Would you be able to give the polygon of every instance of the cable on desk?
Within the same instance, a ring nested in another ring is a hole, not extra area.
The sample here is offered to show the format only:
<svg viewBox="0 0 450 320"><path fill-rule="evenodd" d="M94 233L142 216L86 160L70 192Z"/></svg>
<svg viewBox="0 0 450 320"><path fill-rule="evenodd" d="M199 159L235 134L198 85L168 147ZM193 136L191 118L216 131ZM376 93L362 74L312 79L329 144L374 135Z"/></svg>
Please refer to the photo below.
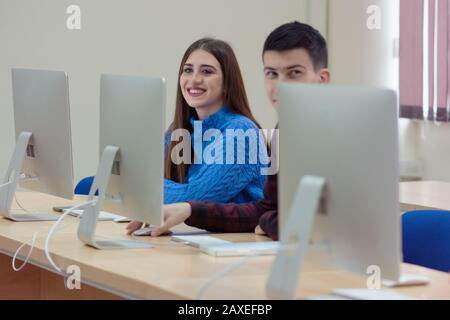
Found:
<svg viewBox="0 0 450 320"><path fill-rule="evenodd" d="M13 256L12 263L12 267L14 271L19 271L27 264L35 245L36 240L46 236L46 234L40 235L42 236L37 236L39 232L35 232L33 235L29 250L25 259L23 263L20 267L16 267L15 264L15 260L16 260L19 253L21 251L23 247L27 245L26 241L18 248ZM65 225L62 229L66 228L72 224ZM75 219L71 222L76 221Z"/></svg>
<svg viewBox="0 0 450 320"><path fill-rule="evenodd" d="M255 252L250 254L243 257L234 263L228 266L224 269L215 274L206 280L200 287L197 291L196 295L194 299L196 300L200 300L202 296L209 287L215 282L246 263L253 258L266 255L260 252ZM294 250L297 246L289 244L291 245L282 245L278 248L277 252L286 250Z"/></svg>
<svg viewBox="0 0 450 320"><path fill-rule="evenodd" d="M60 267L58 267L51 257L49 250L50 241L58 226L62 222L64 218L75 210L91 205L95 204L98 200L91 200L74 206L66 210L58 219L55 223L50 230L47 235L43 235L38 237L38 232L34 233L31 241L30 248L22 264L17 268L15 262L20 252L27 244L26 242L20 245L13 256L12 262L12 266L13 270L17 272L23 269L28 262L34 248L37 239L42 237L42 236L46 236L45 246L44 248L46 257L51 265L57 272L65 274ZM26 212L30 212L22 207L15 197L16 202L20 208ZM98 236L107 239L113 239L108 237ZM77 218L81 218L81 214L80 216ZM162 246L160 243L158 246Z"/></svg>
<svg viewBox="0 0 450 320"><path fill-rule="evenodd" d="M21 270L27 263L30 257L34 247L38 232L35 232L33 235L32 240L30 246L30 250L29 250L27 255L22 264L20 267L16 267L15 262L16 258L20 251L27 243L24 243L18 248L13 256L12 261L12 266L13 270L17 272Z"/></svg>
<svg viewBox="0 0 450 320"><path fill-rule="evenodd" d="M97 201L98 200L91 200L74 206L70 208L61 215L56 222L55 222L47 235L45 242L45 254L52 267L58 272L64 274L65 274L62 269L58 266L56 264L53 260L50 254L49 249L50 241L59 224L63 221L64 217L71 213L75 210L81 208L83 208L90 205L94 205Z"/></svg>
<svg viewBox="0 0 450 320"><path fill-rule="evenodd" d="M17 198L16 194L14 194L14 198L16 203L19 207L19 208L28 213L30 212L22 206L19 202Z"/></svg>

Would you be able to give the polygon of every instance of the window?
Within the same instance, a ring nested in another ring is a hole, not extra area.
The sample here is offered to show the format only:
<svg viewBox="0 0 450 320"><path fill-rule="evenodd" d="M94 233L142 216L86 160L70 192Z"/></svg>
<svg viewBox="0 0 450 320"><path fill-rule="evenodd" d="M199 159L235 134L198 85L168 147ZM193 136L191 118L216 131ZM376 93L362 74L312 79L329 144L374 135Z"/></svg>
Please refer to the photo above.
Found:
<svg viewBox="0 0 450 320"><path fill-rule="evenodd" d="M450 0L400 0L400 59L399 64L400 116L405 118L434 120L439 121L449 121L450 95L450 84L449 80L450 70L449 38L450 34L449 18L450 14Z"/></svg>

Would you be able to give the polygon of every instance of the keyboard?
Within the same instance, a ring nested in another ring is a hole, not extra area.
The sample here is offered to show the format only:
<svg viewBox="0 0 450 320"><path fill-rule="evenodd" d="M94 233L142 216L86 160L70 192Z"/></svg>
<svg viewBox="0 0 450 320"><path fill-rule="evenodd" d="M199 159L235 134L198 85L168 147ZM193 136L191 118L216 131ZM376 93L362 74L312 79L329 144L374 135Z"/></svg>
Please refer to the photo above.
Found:
<svg viewBox="0 0 450 320"><path fill-rule="evenodd" d="M99 213L98 220L101 221L109 221L124 222L131 221L131 220L125 217L119 215L104 211L100 211ZM83 210L77 209L78 210L73 210L69 215L76 217L80 217L83 212ZM64 210L64 212L66 211L68 210Z"/></svg>
<svg viewBox="0 0 450 320"><path fill-rule="evenodd" d="M199 247L201 251L209 255L220 257L242 256L255 255L276 255L278 251L280 245L278 241L265 241L263 242L244 242L223 244L219 244L203 246Z"/></svg>
<svg viewBox="0 0 450 320"><path fill-rule="evenodd" d="M232 242L224 240L214 237L210 236L198 235L190 235L186 236L173 236L171 237L172 241L181 242L194 247L199 248L203 247L210 246L225 244L231 244Z"/></svg>
<svg viewBox="0 0 450 320"><path fill-rule="evenodd" d="M210 236L198 235L193 235L191 236L172 236L172 241L182 242L186 244L200 249L200 251L209 255L220 257L231 256L245 256L253 254L262 255L276 255L279 247L279 241L249 242L241 242L235 243Z"/></svg>
<svg viewBox="0 0 450 320"><path fill-rule="evenodd" d="M59 217L51 214L41 213L32 213L28 214L24 213L20 213L18 214L11 214L9 218L12 220L17 221L56 221Z"/></svg>

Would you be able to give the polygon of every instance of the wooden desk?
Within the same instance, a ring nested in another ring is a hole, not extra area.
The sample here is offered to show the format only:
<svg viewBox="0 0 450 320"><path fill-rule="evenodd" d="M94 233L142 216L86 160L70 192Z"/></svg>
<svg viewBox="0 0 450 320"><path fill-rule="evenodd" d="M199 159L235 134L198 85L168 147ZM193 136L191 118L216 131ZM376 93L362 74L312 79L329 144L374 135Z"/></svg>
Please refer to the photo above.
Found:
<svg viewBox="0 0 450 320"><path fill-rule="evenodd" d="M76 232L78 224L76 218L69 217L52 239L50 250L56 263L63 268L73 264L80 267L83 284L81 290L69 290L64 288L64 281L62 277L51 272L43 251L44 237L38 238L35 249L31 257L31 263L19 272L12 271L10 263L12 255L22 242L30 242L34 230L45 236L53 222L14 222L4 219L0 219L0 294L0 298L87 299L104 298L185 299L193 299L199 287L207 278L241 258L217 258L201 253L196 249L179 243L171 242L169 237L151 238L146 237L142 240L155 244L154 248L142 250L120 250L102 251L91 248L83 244L77 239ZM266 299L265 286L274 257L256 257L235 271L214 283L204 294L204 299ZM323 254L318 250L311 250L307 255L297 294L301 297L328 294L333 287L366 287L366 278L335 269L327 264ZM450 299L449 275L444 273L416 266L402 264L403 272L427 275L432 279L430 285L405 288L396 291L423 299ZM67 205L73 202L31 192L18 194L18 198L24 208L50 212L52 205ZM125 225L112 222L99 222L97 234L106 238L127 238L124 231ZM262 241L268 238L251 234L225 234L218 237L234 241Z"/></svg>
<svg viewBox="0 0 450 320"><path fill-rule="evenodd" d="M440 210L450 210L450 183L435 181L420 181L416 182L400 182L400 203L402 211L435 209Z"/></svg>

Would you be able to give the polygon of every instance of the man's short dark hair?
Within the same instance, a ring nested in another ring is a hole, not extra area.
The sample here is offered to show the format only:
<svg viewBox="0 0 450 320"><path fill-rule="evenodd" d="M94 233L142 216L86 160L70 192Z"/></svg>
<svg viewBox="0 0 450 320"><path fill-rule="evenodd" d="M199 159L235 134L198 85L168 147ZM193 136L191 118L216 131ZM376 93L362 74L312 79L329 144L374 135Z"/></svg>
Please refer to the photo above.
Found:
<svg viewBox="0 0 450 320"><path fill-rule="evenodd" d="M270 33L264 44L263 55L267 51L275 51L279 52L294 49L305 49L308 53L312 61L315 70L328 67L328 58L327 45L325 40L319 31L318 31L309 25L295 21L293 22L287 23L280 26Z"/></svg>

